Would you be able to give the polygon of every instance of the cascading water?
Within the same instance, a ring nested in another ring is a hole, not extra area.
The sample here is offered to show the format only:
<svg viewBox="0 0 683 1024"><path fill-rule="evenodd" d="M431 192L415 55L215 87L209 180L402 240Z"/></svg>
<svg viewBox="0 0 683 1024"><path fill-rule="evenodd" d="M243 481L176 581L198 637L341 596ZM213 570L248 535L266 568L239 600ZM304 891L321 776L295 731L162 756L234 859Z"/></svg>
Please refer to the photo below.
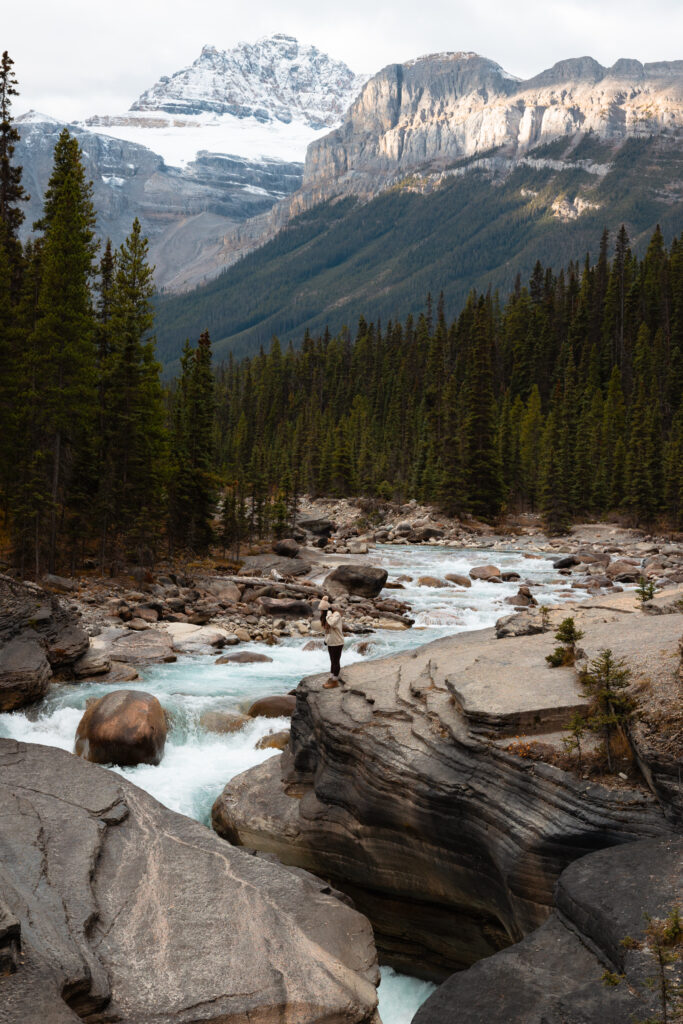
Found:
<svg viewBox="0 0 683 1024"><path fill-rule="evenodd" d="M143 672L139 681L115 687L141 689L156 695L169 714L171 724L163 760L159 766L142 765L134 768L114 768L172 809L208 823L211 804L229 779L277 753L271 749L258 750L257 741L269 733L288 728L287 719L255 719L237 733L216 735L201 728L200 719L205 711L242 712L259 697L290 691L303 676L327 670L328 663L325 649L303 650L310 638L290 639L274 647L252 643L248 650L269 656L271 663L215 665L215 655L183 656L174 664L153 665ZM390 580L403 576L403 589L385 593L410 603L415 625L410 631L382 631L347 642L342 664L403 651L449 634L486 627L513 608L503 600L516 593L520 583L528 582L540 603L554 603L581 595L560 581L549 560L518 551L462 550L441 546L377 546L367 558L388 570ZM23 712L0 714L0 735L72 750L76 728L89 697L98 697L111 690L111 685L94 681L75 684L54 684L42 704ZM379 1010L384 1024L407 1024L434 986L383 968ZM471 567L492 561L503 571L517 571L522 579L498 585L474 580L469 589L419 586L417 580L424 575L442 579L448 573L467 575ZM369 645L363 655L357 650L361 641Z"/></svg>

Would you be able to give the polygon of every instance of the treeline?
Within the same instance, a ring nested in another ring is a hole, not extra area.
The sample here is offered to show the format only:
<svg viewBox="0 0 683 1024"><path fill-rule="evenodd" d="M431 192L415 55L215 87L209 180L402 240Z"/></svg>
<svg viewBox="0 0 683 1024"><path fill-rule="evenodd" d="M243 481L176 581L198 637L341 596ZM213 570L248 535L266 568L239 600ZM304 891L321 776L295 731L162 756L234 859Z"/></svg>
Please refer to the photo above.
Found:
<svg viewBox="0 0 683 1024"><path fill-rule="evenodd" d="M185 353L181 380L171 396L162 387L152 331L152 270L147 261L147 244L136 218L129 236L116 252L108 242L99 260L91 184L86 179L78 143L64 129L54 150L54 164L35 238L23 247L18 238L26 195L13 155L18 136L10 115L11 97L18 95L10 56L5 52L0 63L0 495L4 530L15 564L23 573L83 564L89 557L105 568L131 560L148 562L161 544L206 547L206 523L215 506L213 475L213 381L209 337Z"/></svg>
<svg viewBox="0 0 683 1024"><path fill-rule="evenodd" d="M683 509L683 242L675 238L668 252L657 228L642 261L633 254L622 226L609 259L610 239L605 231L596 264L572 265L557 274L538 263L527 286L518 283L504 302L496 295L471 293L458 319L448 324L442 304L402 323L370 324L361 318L355 338L305 335L301 349L283 351L275 339L268 354L222 367L218 374L218 446L225 476L249 493L255 479L263 489L403 499L412 496L439 504L447 513L494 517L505 510L540 510L550 530L563 531L574 517L624 512L632 522L650 526L659 519L680 527Z"/></svg>

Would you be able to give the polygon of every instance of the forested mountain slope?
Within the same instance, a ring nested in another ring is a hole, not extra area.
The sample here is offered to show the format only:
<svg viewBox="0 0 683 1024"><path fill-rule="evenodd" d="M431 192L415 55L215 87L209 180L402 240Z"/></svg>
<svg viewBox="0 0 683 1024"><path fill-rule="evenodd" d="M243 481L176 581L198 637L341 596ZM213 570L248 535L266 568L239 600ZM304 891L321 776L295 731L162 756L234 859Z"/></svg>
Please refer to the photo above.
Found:
<svg viewBox="0 0 683 1024"><path fill-rule="evenodd" d="M218 362L230 352L239 357L269 345L273 334L299 345L305 329L318 333L327 325L333 333L356 322L360 311L374 319L402 318L421 309L427 294L443 292L446 311L455 314L471 288L510 290L519 271L526 279L537 260L556 266L597 252L603 226L615 233L624 222L635 251L641 253L658 222L667 241L683 227L683 173L677 140L664 136L608 141L587 133L534 148L525 159L512 161L499 151L463 161L446 174L411 175L367 203L350 196L317 205L291 221L272 241L239 262L211 283L189 294L158 299L156 322L159 358L173 372L185 339L209 328Z"/></svg>

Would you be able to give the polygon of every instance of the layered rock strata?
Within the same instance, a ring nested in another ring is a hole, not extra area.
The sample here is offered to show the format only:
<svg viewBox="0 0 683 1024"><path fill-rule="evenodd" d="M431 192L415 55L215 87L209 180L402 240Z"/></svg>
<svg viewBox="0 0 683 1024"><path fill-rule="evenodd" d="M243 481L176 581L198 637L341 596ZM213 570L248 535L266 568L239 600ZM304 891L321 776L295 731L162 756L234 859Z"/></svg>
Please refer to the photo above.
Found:
<svg viewBox="0 0 683 1024"><path fill-rule="evenodd" d="M371 919L385 960L410 972L440 978L520 939L547 920L556 879L570 862L596 849L672 833L681 828L680 818L645 788L631 788L618 779L608 787L505 750L519 733L562 749L562 729L584 701L573 669L549 669L544 660L555 644L551 633L496 640L492 629L441 640L408 653L343 669L345 684L339 691L323 689L324 676L306 678L299 684L289 750L232 780L213 806L213 827L231 841L276 854L283 862L304 867L344 888ZM673 674L683 617L636 614L632 597L619 594L610 607L602 598L576 612L588 656L609 645L632 661L636 673L642 665Z"/></svg>
<svg viewBox="0 0 683 1024"><path fill-rule="evenodd" d="M560 137L588 133L612 141L629 137L680 133L683 129L683 61L643 64L634 60L620 60L608 69L589 57L562 61L525 82L513 77L492 61L474 53L432 54L407 63L389 65L369 80L348 111L340 127L308 146L302 190L288 202L296 210L336 194L375 194L393 180L426 169L441 171L465 159L499 150L516 165L535 146ZM608 167L585 160L575 166L598 177L607 173ZM540 154L535 164L545 166Z"/></svg>
<svg viewBox="0 0 683 1024"><path fill-rule="evenodd" d="M683 837L640 842L593 853L568 867L558 881L553 912L546 923L518 944L450 978L419 1008L413 1024L450 1024L457 1017L458 1024L622 1024L636 1020L660 1020L657 961L646 941L644 911L656 920L666 919L679 902L683 888ZM683 963L680 959L665 970L671 985L683 983ZM605 984L605 971L610 971L612 984Z"/></svg>
<svg viewBox="0 0 683 1024"><path fill-rule="evenodd" d="M0 574L0 711L10 711L32 703L43 697L54 672L70 670L88 648L89 637L79 623L77 614L71 611L53 594L33 584L19 582Z"/></svg>
<svg viewBox="0 0 683 1024"><path fill-rule="evenodd" d="M0 965L7 962L10 974L0 980L0 1022L7 1024L117 1021L121 1024L193 1024L197 1022L295 1024L302 1021L347 1024L376 1022L377 963L370 925L366 919L336 898L323 882L232 848L200 824L168 810L121 777L57 749L0 739L0 892Z"/></svg>

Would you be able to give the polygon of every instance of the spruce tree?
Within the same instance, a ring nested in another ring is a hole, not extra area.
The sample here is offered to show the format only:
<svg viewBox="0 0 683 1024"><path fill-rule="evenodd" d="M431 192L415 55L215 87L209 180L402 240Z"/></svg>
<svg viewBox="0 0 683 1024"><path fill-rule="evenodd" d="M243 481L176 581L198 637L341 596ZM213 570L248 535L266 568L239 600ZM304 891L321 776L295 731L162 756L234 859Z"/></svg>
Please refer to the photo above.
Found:
<svg viewBox="0 0 683 1024"><path fill-rule="evenodd" d="M181 374L173 405L172 456L170 487L170 538L173 546L199 553L207 553L213 537L212 521L216 506L216 477L214 469L214 416L215 398L210 335L204 330L194 351L187 342L181 360Z"/></svg>
<svg viewBox="0 0 683 1024"><path fill-rule="evenodd" d="M167 442L163 393L160 380L160 367L155 357L153 330L153 268L148 265L148 244L136 217L130 234L117 252L115 264L108 249L103 258L99 310L99 356L102 376L103 432L102 474L100 493L102 551L106 550L108 532L136 548L139 560L153 553L158 527L164 516L164 491L167 473Z"/></svg>
<svg viewBox="0 0 683 1024"><path fill-rule="evenodd" d="M86 181L79 145L65 129L60 135L55 150L54 167L46 195L44 214L39 226L43 231L39 290L36 313L36 325L28 341L32 375L35 382L35 400L31 411L37 428L40 448L36 453L38 477L42 479L29 513L39 519L49 509L46 549L48 568L54 570L58 554L58 534L71 498L75 479L72 471L80 447L86 448L96 427L96 366L95 321L90 285L94 270L93 261L97 246L94 233L95 214L92 202L92 184ZM36 553L36 566L42 562L39 549Z"/></svg>
<svg viewBox="0 0 683 1024"><path fill-rule="evenodd" d="M490 317L483 297L478 304L472 334L468 371L464 391L463 453L464 457L464 473L469 505L474 515L491 518L500 512L503 500L501 470L499 459L497 428L497 409L494 393L490 333Z"/></svg>
<svg viewBox="0 0 683 1024"><path fill-rule="evenodd" d="M23 168L12 164L16 144L20 137L11 117L12 98L18 95L16 76L13 71L13 61L5 50L0 61L0 239L7 248L11 263L15 268L19 258L20 248L18 240L18 233L25 216L20 204L29 200L29 196L25 191L21 182Z"/></svg>

